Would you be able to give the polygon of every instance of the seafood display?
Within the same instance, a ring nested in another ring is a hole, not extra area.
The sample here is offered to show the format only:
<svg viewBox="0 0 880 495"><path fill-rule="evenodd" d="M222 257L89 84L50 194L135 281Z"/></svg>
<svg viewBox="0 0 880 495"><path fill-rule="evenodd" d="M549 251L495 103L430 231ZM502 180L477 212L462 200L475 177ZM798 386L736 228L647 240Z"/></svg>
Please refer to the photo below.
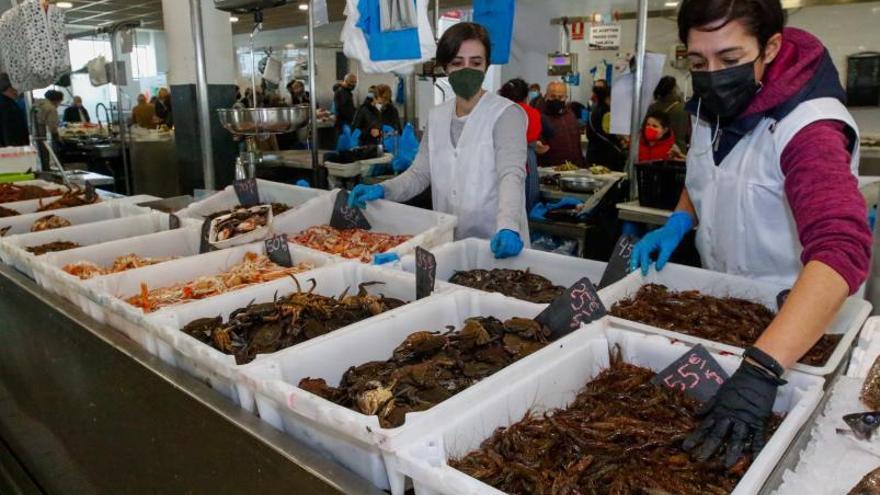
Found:
<svg viewBox="0 0 880 495"><path fill-rule="evenodd" d="M292 209L289 205L282 203L275 202L269 204L272 211L274 217ZM207 216L207 218L211 219L219 217L224 215L236 213L248 210L248 208L240 205L232 209L213 213Z"/></svg>
<svg viewBox="0 0 880 495"><path fill-rule="evenodd" d="M70 221L62 217L55 215L49 215L42 217L35 221L31 228L31 232L36 232L60 228L68 227L72 225Z"/></svg>
<svg viewBox="0 0 880 495"><path fill-rule="evenodd" d="M96 195L90 198L88 196L84 190L76 189L64 193L61 197L51 202L44 204L42 200L40 200L40 206L36 211L38 212L49 211L66 208L86 205L100 202L100 197Z"/></svg>
<svg viewBox="0 0 880 495"><path fill-rule="evenodd" d="M215 233L214 241L224 241L253 231L268 224L269 220L270 208L267 206L254 206L256 207L236 209L233 213L215 218L215 223L212 228Z"/></svg>
<svg viewBox="0 0 880 495"><path fill-rule="evenodd" d="M15 202L49 197L62 195L63 189L50 189L32 185L25 185L4 183L0 185L0 203Z"/></svg>
<svg viewBox="0 0 880 495"><path fill-rule="evenodd" d="M577 165L569 161L565 161L563 164L557 165L552 169L557 172L572 171L578 170Z"/></svg>
<svg viewBox="0 0 880 495"><path fill-rule="evenodd" d="M647 284L639 289L635 296L618 302L611 308L610 315L717 342L740 347L746 347L752 345L775 317L774 312L760 304L742 299L713 297L694 291L673 292L663 285ZM842 336L833 334L825 334L813 348L801 359L801 363L813 366L822 366L830 357Z"/></svg>
<svg viewBox="0 0 880 495"><path fill-rule="evenodd" d="M611 173L611 169L603 165L593 165L588 168L590 174L597 175L603 175Z"/></svg>
<svg viewBox="0 0 880 495"><path fill-rule="evenodd" d="M848 495L880 495L880 467L879 467L866 474L852 490L848 492Z"/></svg>
<svg viewBox="0 0 880 495"><path fill-rule="evenodd" d="M310 248L351 259L357 259L368 264L372 259L372 255L387 251L409 240L413 236L403 235L394 235L374 232L361 229L337 229L327 225L321 225L312 227L296 235L290 241Z"/></svg>
<svg viewBox="0 0 880 495"><path fill-rule="evenodd" d="M268 303L250 305L232 312L225 323L221 317L199 319L188 324L181 331L222 352L234 356L237 364L241 365L252 361L258 354L274 352L292 346L403 305L405 301L368 294L366 287L379 282L361 283L357 295L347 295L348 289L337 297L329 297L314 293L315 281L308 293L302 290L294 276L297 286L297 292Z"/></svg>
<svg viewBox="0 0 880 495"><path fill-rule="evenodd" d="M0 206L0 218L2 218L21 215L19 214L21 213L13 209L7 208Z"/></svg>
<svg viewBox="0 0 880 495"><path fill-rule="evenodd" d="M880 356L877 357L872 365L866 377L861 391L860 400L867 406L873 410L880 410Z"/></svg>
<svg viewBox="0 0 880 495"><path fill-rule="evenodd" d="M509 494L658 494L697 495L730 493L752 463L751 454L746 455L729 470L725 470L720 459L698 462L680 449L681 442L700 424L697 414L701 407L700 403L673 389L652 384L653 371L623 362L619 356L615 356L610 366L587 384L568 407L540 415L528 413L522 420L505 428L500 428L477 449L458 459L450 459L450 466ZM771 432L778 428L782 418L774 416L768 427Z"/></svg>
<svg viewBox="0 0 880 495"><path fill-rule="evenodd" d="M176 284L168 287L151 289L145 284L141 284L139 294L126 299L126 302L149 313L165 307L190 301L210 297L241 288L249 285L271 281L290 275L313 269L314 265L310 263L300 263L288 269L272 262L267 256L249 252L245 254L243 261L233 266L226 271L216 275L200 277L190 282Z"/></svg>
<svg viewBox="0 0 880 495"><path fill-rule="evenodd" d="M382 428L394 428L404 424L406 414L429 409L516 361L523 358L547 345L550 331L533 320L522 318L513 318L503 322L493 317L475 317L467 320L460 332L450 328L446 333L420 331L409 335L392 353L392 357L385 361L372 361L351 368L344 374L338 387L329 386L323 378L305 378L299 382L299 387L335 403L366 415L377 415Z"/></svg>
<svg viewBox="0 0 880 495"><path fill-rule="evenodd" d="M545 304L550 303L565 291L564 287L555 285L549 280L528 270L498 269L487 270L476 269L465 271L457 271L448 281L452 283L488 292L497 292L507 296L536 303Z"/></svg>
<svg viewBox="0 0 880 495"><path fill-rule="evenodd" d="M85 261L78 262L65 265L62 270L83 280L105 275L122 272L129 270L161 263L175 259L175 257L157 257L153 258L145 257L140 257L134 254L128 254L115 259L111 265L107 267L102 267L96 264Z"/></svg>
<svg viewBox="0 0 880 495"><path fill-rule="evenodd" d="M49 243L25 248L27 252L39 256L51 252L59 252L80 247L82 246L74 242L60 241L57 241Z"/></svg>

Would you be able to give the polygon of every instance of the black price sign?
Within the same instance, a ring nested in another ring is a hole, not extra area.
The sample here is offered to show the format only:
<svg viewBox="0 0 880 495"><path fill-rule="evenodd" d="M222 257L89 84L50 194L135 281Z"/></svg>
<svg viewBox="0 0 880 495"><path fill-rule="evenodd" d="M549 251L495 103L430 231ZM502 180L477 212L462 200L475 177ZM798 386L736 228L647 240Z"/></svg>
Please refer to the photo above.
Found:
<svg viewBox="0 0 880 495"><path fill-rule="evenodd" d="M777 311L781 310L789 295L791 291L790 289L787 289L782 291L776 296L777 306Z"/></svg>
<svg viewBox="0 0 880 495"><path fill-rule="evenodd" d="M706 402L714 396L720 387L729 377L720 365L702 345L697 345L656 375L652 380L654 384L678 390L701 402Z"/></svg>
<svg viewBox="0 0 880 495"><path fill-rule="evenodd" d="M589 323L606 315L607 311L600 299L592 283L588 278L584 277L568 289L535 318L537 322L549 328L554 339L564 336L579 328L581 324Z"/></svg>
<svg viewBox="0 0 880 495"><path fill-rule="evenodd" d="M436 260L434 255L421 247L417 247L415 251L416 269L416 298L420 299L428 296L433 292L436 280Z"/></svg>
<svg viewBox="0 0 880 495"><path fill-rule="evenodd" d="M366 218L360 208L348 206L348 191L341 190L337 195L330 222L330 226L337 229L356 229L370 230L371 226Z"/></svg>
<svg viewBox="0 0 880 495"><path fill-rule="evenodd" d="M169 230L175 230L180 228L181 227L181 223L180 218L176 215L172 213L173 214L169 214Z"/></svg>
<svg viewBox="0 0 880 495"><path fill-rule="evenodd" d="M618 281L624 277L629 273L629 265L633 249L638 239L632 235L622 235L617 242L611 257L607 265L600 282L598 288L601 289Z"/></svg>
<svg viewBox="0 0 880 495"><path fill-rule="evenodd" d="M84 198L87 202L92 203L90 202L95 202L98 198L97 192L93 184L89 181L85 181L85 194Z"/></svg>
<svg viewBox="0 0 880 495"><path fill-rule="evenodd" d="M200 249L199 253L205 253L209 252L213 250L213 246L209 242L209 238L211 222L212 221L210 218L206 218L203 222L201 232Z"/></svg>
<svg viewBox="0 0 880 495"><path fill-rule="evenodd" d="M255 178L234 181L233 186L240 203L242 206L249 207L260 204L260 200L258 186Z"/></svg>
<svg viewBox="0 0 880 495"><path fill-rule="evenodd" d="M286 234L279 234L269 239L265 240L265 247L268 258L274 263L283 267L292 267L293 263L291 254L289 250L288 242Z"/></svg>

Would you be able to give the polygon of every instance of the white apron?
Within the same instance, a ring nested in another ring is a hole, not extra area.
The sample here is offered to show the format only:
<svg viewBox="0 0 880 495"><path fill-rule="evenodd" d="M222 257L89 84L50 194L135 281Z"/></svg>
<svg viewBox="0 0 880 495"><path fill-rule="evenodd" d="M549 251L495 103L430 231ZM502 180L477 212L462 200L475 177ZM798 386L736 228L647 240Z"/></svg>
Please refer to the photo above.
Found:
<svg viewBox="0 0 880 495"><path fill-rule="evenodd" d="M859 149L858 129L852 117L838 99L821 98L803 102L779 122L766 117L730 151L718 167L713 162L712 141L715 128L711 123L694 118L690 150L687 157L686 186L699 220L696 243L704 268L790 286L794 283L803 266L800 259L803 248L798 238L797 227L784 191L784 178L780 165L782 152L795 134L809 124L822 120L841 121L850 127L856 137L850 167L853 175L858 176Z"/></svg>
<svg viewBox="0 0 880 495"><path fill-rule="evenodd" d="M459 218L454 239L473 237L489 239L496 233L499 207L499 184L495 163L495 145L492 133L496 122L506 108L516 105L509 100L487 92L482 97L467 119L456 147L452 146L450 130L455 108L455 98L432 109L429 118L430 139L429 146L433 210L455 215ZM523 206L519 221L518 232L525 246L529 247L529 235L527 214Z"/></svg>

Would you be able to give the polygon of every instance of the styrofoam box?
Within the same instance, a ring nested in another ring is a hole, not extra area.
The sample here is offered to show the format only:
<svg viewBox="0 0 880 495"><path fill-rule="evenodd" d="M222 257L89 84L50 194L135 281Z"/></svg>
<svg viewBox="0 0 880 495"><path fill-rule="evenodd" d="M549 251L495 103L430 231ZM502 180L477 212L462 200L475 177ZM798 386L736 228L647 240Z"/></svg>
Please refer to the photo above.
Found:
<svg viewBox="0 0 880 495"><path fill-rule="evenodd" d="M254 401L252 391L237 382L240 366L236 365L234 357L223 353L182 332L181 329L194 320L201 318L221 316L226 320L230 313L253 302L262 303L269 302L297 291L297 286L293 279L285 278L208 299L158 311L148 319L156 335L157 348L159 357L171 365L182 368L191 374L201 379L249 411L254 411ZM311 279L315 281L314 292L326 296L337 296L347 289L349 294L357 294L360 283L379 282L382 283L363 287L370 294L383 295L409 302L415 300L415 276L408 274L353 262L346 262L295 275L303 291L309 291L312 287ZM438 292L454 290L450 283L436 287ZM315 342L326 336L320 336L308 342ZM272 354L257 356L261 359Z"/></svg>
<svg viewBox="0 0 880 495"><path fill-rule="evenodd" d="M457 290L447 294L440 294L412 303L398 311L390 312L330 334L321 339L262 358L242 368L244 386L252 388L261 418L367 479L381 489L390 489L394 495L402 495L404 488L404 477L386 464L387 456L394 448L396 437L412 430L425 432L462 410L470 408L482 395L504 383L505 374L517 372L531 373L534 357L539 354L555 355L571 341L581 337L583 332L575 332L552 343L536 353L526 357L428 410L408 414L404 425L391 429L381 428L377 416L368 416L333 403L297 387L300 380L307 377L321 378L334 387L349 368L371 361L390 359L393 350L411 334L420 330L445 331L448 325L460 329L467 318L479 316L493 316L502 320L514 317L534 318L545 306L497 295L468 290Z"/></svg>
<svg viewBox="0 0 880 495"><path fill-rule="evenodd" d="M0 229L11 227L5 237L17 234L29 233L34 222L42 217L52 214L60 216L70 221L72 225L79 225L127 216L145 214L153 211L148 208L136 206L137 202L147 201L154 196L143 195L106 201L95 204L44 212L31 213L10 217L0 218Z"/></svg>
<svg viewBox="0 0 880 495"><path fill-rule="evenodd" d="M603 318L600 324L604 329L595 330L557 355L535 354L529 372L507 377L502 387L485 388L479 400L424 427L422 433L414 432L398 439L397 456L391 456L391 463L403 474L412 479L416 495L473 495L480 494L503 495L500 491L447 465L448 459L461 457L474 450L498 428L508 426L520 420L528 412L538 413L568 406L584 386L610 365L610 355L619 345L624 362L660 371L689 350L690 345L683 343L671 343L666 338L611 328ZM774 407L775 411L786 415L782 423L733 491L734 495L757 494L790 443L818 405L825 379L798 372L788 372L788 384L780 389ZM715 358L728 373L733 373L741 360L733 356L713 354Z"/></svg>
<svg viewBox="0 0 880 495"><path fill-rule="evenodd" d="M496 259L491 251L489 241L475 238L469 238L433 248L429 251L435 256L437 267L436 276L438 280L448 281L456 272L478 269L505 269L528 270L532 273L543 276L555 284L568 288L586 275L595 285L600 282L607 263L530 249L524 249L518 256L502 259ZM415 255L408 255L395 265L410 273L415 273Z"/></svg>
<svg viewBox="0 0 880 495"><path fill-rule="evenodd" d="M155 336L146 325L148 314L142 310L125 302L126 298L138 294L142 283L151 289L171 286L175 284L189 282L203 276L215 275L225 271L242 261L246 253L265 254L265 243L256 243L208 253L91 279L83 282L84 289L78 300L81 309L101 323L106 323L120 331L155 355L157 351ZM290 245L291 257L294 264L308 262L318 267L337 262L335 258L318 254ZM194 300L183 304L193 304Z"/></svg>
<svg viewBox="0 0 880 495"><path fill-rule="evenodd" d="M43 215L56 214L56 212L66 210L65 208L41 212L36 211L41 207L57 201L61 197L57 196L6 203L3 204L4 207L12 209L23 215L33 213L42 213ZM102 197L99 202L105 202L111 200ZM121 199L131 202L131 198L118 198ZM153 198L153 196L142 196L145 197Z"/></svg>
<svg viewBox="0 0 880 495"><path fill-rule="evenodd" d="M63 191L67 190L67 187L60 184L58 184L39 179L31 180L21 181L15 182L14 185L21 186L26 186L26 185L39 187L44 189L53 190ZM20 203L20 201L12 202L0 203L0 206L6 207L11 204ZM55 198L58 199L57 195ZM51 199L49 198L43 198L46 199Z"/></svg>
<svg viewBox="0 0 880 495"><path fill-rule="evenodd" d="M866 379L868 373L880 354L880 317L871 317L865 323L858 340L856 347L853 351L846 375L850 377Z"/></svg>
<svg viewBox="0 0 880 495"><path fill-rule="evenodd" d="M375 232L397 235L409 235L413 236L410 240L387 251L402 256L413 252L418 245L426 249L452 242L457 221L455 216L409 206L386 200L375 200L368 203L363 212ZM341 190L333 190L329 194L313 199L289 215L285 214L275 219L273 226L274 233L285 233L291 238L313 226L329 224L337 196Z"/></svg>
<svg viewBox="0 0 880 495"><path fill-rule="evenodd" d="M0 243L0 255L4 263L11 265L29 277L34 278L34 264L39 263L44 255L36 256L28 252L26 248L58 241L74 242L82 246L96 245L104 242L168 230L169 224L169 215L153 212L147 214L124 218L120 218L64 228L17 235L6 237Z"/></svg>
<svg viewBox="0 0 880 495"><path fill-rule="evenodd" d="M278 202L286 204L294 210L314 198L329 194L329 191L304 187L257 179L260 201L264 203ZM205 199L191 204L187 207L177 212L177 216L193 218L200 220L215 213L232 209L240 204L233 186L228 186L224 190L212 195ZM289 211L279 216L289 213Z"/></svg>
<svg viewBox="0 0 880 495"><path fill-rule="evenodd" d="M674 264L670 264L660 272L653 270L645 277L638 270L599 292L602 301L609 310L616 302L632 296L645 284L662 284L674 291L697 290L703 294L719 297L736 297L760 303L773 310L777 309L776 295L788 287L752 280L742 277ZM797 363L793 369L820 376L826 376L832 373L840 364L859 332L872 307L868 302L851 296L845 302L835 319L826 332L833 334L843 334L841 341L825 365L820 367ZM712 350L741 355L744 349L620 318L612 317L613 324L635 331L659 334L692 343L700 343Z"/></svg>

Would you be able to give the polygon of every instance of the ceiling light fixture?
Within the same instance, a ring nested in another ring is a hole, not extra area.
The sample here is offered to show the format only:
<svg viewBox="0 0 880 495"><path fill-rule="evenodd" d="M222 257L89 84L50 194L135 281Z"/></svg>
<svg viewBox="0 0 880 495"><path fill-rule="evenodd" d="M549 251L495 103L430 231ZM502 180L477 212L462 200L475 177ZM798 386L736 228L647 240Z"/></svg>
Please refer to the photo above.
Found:
<svg viewBox="0 0 880 495"><path fill-rule="evenodd" d="M298 9L302 11L307 11L309 7L309 5L305 3L301 3L298 5Z"/></svg>
<svg viewBox="0 0 880 495"><path fill-rule="evenodd" d="M73 4L70 2L62 1L56 3L56 7L62 9L69 9L73 7Z"/></svg>
<svg viewBox="0 0 880 495"><path fill-rule="evenodd" d="M308 35L304 35L302 38L305 40L308 40L309 38L309 36Z"/></svg>
<svg viewBox="0 0 880 495"><path fill-rule="evenodd" d="M229 21L231 23L235 23L239 22L239 18L235 16L230 16Z"/></svg>
<svg viewBox="0 0 880 495"><path fill-rule="evenodd" d="M664 3L665 7L672 8L677 7L679 3L678 1L669 1L669 2Z"/></svg>

